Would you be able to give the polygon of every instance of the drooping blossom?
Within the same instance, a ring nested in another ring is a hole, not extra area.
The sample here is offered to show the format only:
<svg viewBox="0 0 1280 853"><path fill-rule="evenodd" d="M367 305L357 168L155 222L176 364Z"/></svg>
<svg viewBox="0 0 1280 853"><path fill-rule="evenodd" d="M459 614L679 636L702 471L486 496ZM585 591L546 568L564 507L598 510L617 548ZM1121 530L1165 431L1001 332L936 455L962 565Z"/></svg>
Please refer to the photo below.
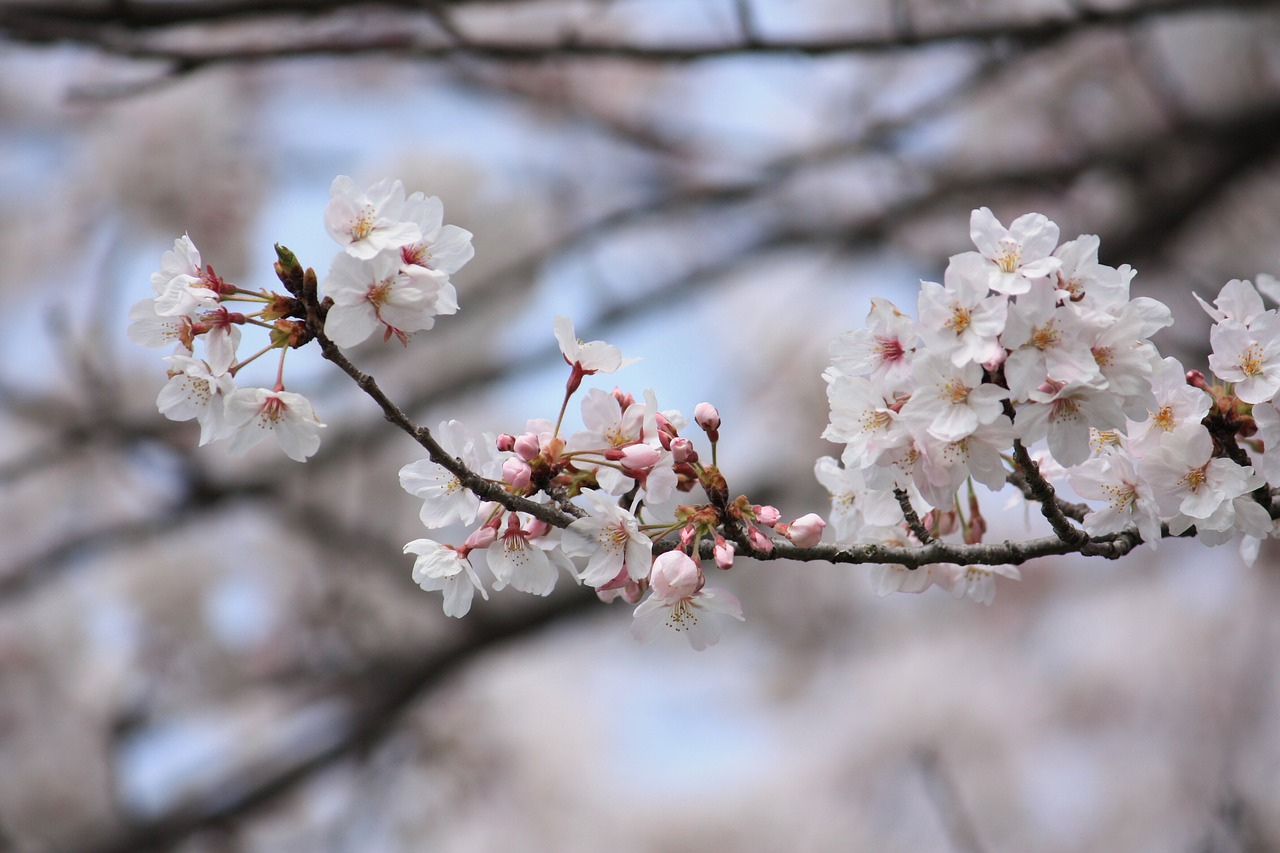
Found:
<svg viewBox="0 0 1280 853"><path fill-rule="evenodd" d="M232 393L226 400L226 427L230 437L229 450L236 455L245 452L269 434L274 436L279 446L290 458L301 462L316 452L320 443L319 430L325 426L316 416L310 402L301 394L260 388L242 388Z"/></svg>
<svg viewBox="0 0 1280 853"><path fill-rule="evenodd" d="M718 642L720 634L715 615L725 615L740 621L744 619L740 602L728 591L705 587L705 579L698 564L684 552L676 550L659 555L654 561L650 575L650 594L634 610L633 635L642 642L650 641L663 625L684 635L693 649L701 651Z"/></svg>
<svg viewBox="0 0 1280 853"><path fill-rule="evenodd" d="M234 380L225 372L214 372L206 361L175 353L165 359L170 365L169 380L159 393L157 404L159 412L175 422L195 418L200 425L199 445L204 445L222 436L226 427L226 401L235 390Z"/></svg>
<svg viewBox="0 0 1280 853"><path fill-rule="evenodd" d="M443 591L443 611L448 616L459 618L469 612L476 589L487 600L488 595L468 558L456 548L423 538L411 541L404 546L404 552L416 554L412 575L413 580L425 591Z"/></svg>

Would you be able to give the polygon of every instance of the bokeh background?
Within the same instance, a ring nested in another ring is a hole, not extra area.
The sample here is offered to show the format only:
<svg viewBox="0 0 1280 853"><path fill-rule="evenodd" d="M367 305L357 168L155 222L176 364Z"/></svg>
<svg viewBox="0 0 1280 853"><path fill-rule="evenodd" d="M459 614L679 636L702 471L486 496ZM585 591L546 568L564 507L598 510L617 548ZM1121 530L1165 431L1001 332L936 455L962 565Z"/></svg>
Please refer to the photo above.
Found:
<svg viewBox="0 0 1280 853"><path fill-rule="evenodd" d="M369 343L351 354L425 425L455 416L477 429L518 432L527 417L554 417L565 376L550 329L557 312L642 360L615 377L626 391L655 390L664 409L716 402L724 418L720 459L732 487L793 517L827 507L811 472L827 411L821 374L829 339L862 323L874 294L913 312L919 279L939 279L948 255L968 249L968 211L987 204L1004 220L1043 211L1070 236L1099 233L1103 262L1136 266L1135 293L1166 300L1179 322L1156 339L1163 352L1203 367L1209 323L1190 293L1212 296L1227 279L1280 273L1280 8L1258 0L520 0L356 3L333 0L3 0L0 4L0 852L281 851L1263 851L1280 849L1280 573L1272 547L1247 568L1235 549L1168 541L1115 563L1041 559L983 608L938 592L876 599L864 567L741 563L715 580L743 598L748 620L700 655L678 641L634 644L625 606L603 606L568 585L546 600L504 591L456 622L411 582L402 543L424 534L395 472L422 453L338 372L307 351L289 356L288 387L309 395L327 426L319 455L300 466L268 447L236 459L154 410L165 365L125 339L125 314L176 237L187 231L219 274L252 287L269 286L275 241L323 273L334 251L320 219L333 175L395 178L444 200L447 220L475 232L476 259L454 277L463 310L404 347ZM1042 532L1021 505L988 496L993 540Z"/></svg>

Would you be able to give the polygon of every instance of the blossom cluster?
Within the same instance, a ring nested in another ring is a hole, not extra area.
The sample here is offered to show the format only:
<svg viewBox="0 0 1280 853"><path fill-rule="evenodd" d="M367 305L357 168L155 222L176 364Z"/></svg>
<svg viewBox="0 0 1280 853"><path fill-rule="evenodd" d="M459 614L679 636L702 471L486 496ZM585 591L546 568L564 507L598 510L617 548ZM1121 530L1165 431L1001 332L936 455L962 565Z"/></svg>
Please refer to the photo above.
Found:
<svg viewBox="0 0 1280 853"><path fill-rule="evenodd" d="M845 446L840 458L819 459L815 474L832 495L831 524L812 512L786 523L778 509L731 495L716 458L722 418L713 404L699 403L690 418L659 406L655 392L583 387L586 378L617 372L633 361L607 342L579 340L569 317L556 317L552 329L569 372L556 419L535 418L513 433L474 432L452 419L429 431L416 426L341 352L376 335L403 343L459 308L451 277L474 255L469 231L444 223L441 202L386 179L365 189L343 176L332 183L323 225L340 247L323 281L279 245L276 273L288 293L248 290L222 280L184 234L151 278L154 295L131 309L129 335L141 345L174 348L157 406L169 419L198 421L201 445L223 438L239 453L271 432L287 455L302 462L318 449L321 424L306 398L283 387L286 352L318 340L326 357L350 374L428 453L399 470L402 488L421 501L418 518L431 535L407 543L416 584L441 595L447 616L465 616L476 596L507 588L546 597L562 576L594 589L600 599L631 604L636 638L649 639L665 624L700 649L717 641L719 618L744 618L735 596L707 583L707 569L728 570L740 555L873 563L873 585L880 594L937 588L990 604L998 575L1017 579L1019 563L1037 553L981 546L987 527L974 483L996 492L1012 481L1024 498L1038 503L1065 549L1086 553L1118 540L1154 545L1165 535L1193 535L1214 546L1242 533L1251 547L1273 533L1270 483L1280 479L1280 422L1280 315L1262 301L1280 295L1276 279L1231 280L1205 309L1213 320L1209 366L1217 382L1160 354L1150 337L1173 321L1168 308L1155 299L1129 296L1134 270L1099 263L1096 235L1059 243L1059 227L1040 214L1026 214L1005 228L986 207L970 216L974 250L951 257L941 283L922 282L914 319L884 298L873 299L867 325L836 340L825 373L831 414L823 437ZM281 355L273 388L236 388L241 368L276 349ZM247 358L237 355L243 326L263 328L268 344ZM1097 508L1059 500L1051 480L1068 484ZM565 412L577 397L582 427L564 432ZM460 545L439 540L461 525Z"/></svg>
<svg viewBox="0 0 1280 853"><path fill-rule="evenodd" d="M1272 534L1268 480L1280 464L1262 450L1280 439L1280 417L1273 400L1280 385L1280 319L1248 281L1231 281L1207 311L1215 321L1209 365L1222 384L1211 386L1199 372L1187 373L1175 358L1162 358L1150 337L1173 321L1167 305L1147 297L1130 298L1131 267L1110 267L1098 261L1099 239L1089 234L1059 244L1059 228L1040 213L1021 216L1006 229L986 207L971 213L972 250L951 257L941 284L922 281L914 320L884 299L874 299L866 328L847 333L831 346L832 363L824 373L832 415L823 437L845 445L840 459L819 459L815 474L833 496L832 527L838 540L909 544L959 531L967 544L980 542L986 527L971 483L999 491L1016 471L1024 484L1062 475L1080 496L1104 503L1082 516L1083 531L1095 537L1133 529L1153 548L1163 534L1193 533L1208 545L1220 544L1239 531L1255 540ZM1017 577L1016 568L934 564L914 571L889 565L877 569L877 590L918 592L934 584L988 602L993 594L992 572ZM1043 442L1035 464L1025 449ZM1262 442L1249 440L1260 427Z"/></svg>
<svg viewBox="0 0 1280 853"><path fill-rule="evenodd" d="M717 615L743 619L741 605L729 592L708 585L699 559L702 538L712 541L717 566L730 568L735 547L717 532L721 516L714 506L670 505L675 497L705 482L710 469L702 464L691 440L679 434L690 422L676 410L661 410L651 389L639 399L621 390L588 389L579 403L583 428L566 436L560 433L566 408L586 377L616 371L633 361L605 341L579 341L570 318L557 316L553 328L569 373L559 420L530 419L521 434L473 434L457 421L442 422L435 434L447 458L463 460L466 469L502 486L505 493L575 507L575 518L562 528L493 500L486 501L464 486L459 474L434 458L419 459L400 469L401 487L421 500L420 521L432 531L457 523L473 526L461 545L446 545L428 537L409 542L404 551L416 555L413 577L424 589L442 591L446 615L465 616L476 594L489 595L480 569L487 569L492 587L548 596L562 574L595 589L602 601L622 600L634 605L634 634L647 641L662 624L684 634L695 649L718 641ZM781 523L776 508L741 506L737 513L795 537L821 531L822 521L798 520L794 532ZM714 407L704 402L695 409L694 421L715 445L721 420ZM654 542L669 534L677 534L681 547L655 555ZM763 543L768 539L752 525L753 534Z"/></svg>
<svg viewBox="0 0 1280 853"><path fill-rule="evenodd" d="M248 290L226 282L205 264L190 236L184 234L163 257L160 269L151 276L154 298L140 301L131 308L128 334L133 341L146 347L174 347L167 359L169 380L157 399L159 411L172 420L196 420L200 427L200 446L225 437L232 453L242 453L271 433L288 457L302 462L318 450L322 425L305 396L284 390L284 354L314 337L305 324L305 311L293 295ZM322 287L326 296L324 333L340 347L357 345L381 328L385 337L407 342L408 333L431 328L436 315L456 313L458 305L450 276L472 258L471 232L443 222L443 206L438 198L406 193L402 182L384 180L365 190L342 175L334 180L324 218L327 231L344 248L334 258ZM280 349L280 364L273 388L236 388L235 375L246 365L274 349ZM266 347L243 359L237 353L245 325L261 327L270 337ZM232 303L244 303L255 311L231 311Z"/></svg>

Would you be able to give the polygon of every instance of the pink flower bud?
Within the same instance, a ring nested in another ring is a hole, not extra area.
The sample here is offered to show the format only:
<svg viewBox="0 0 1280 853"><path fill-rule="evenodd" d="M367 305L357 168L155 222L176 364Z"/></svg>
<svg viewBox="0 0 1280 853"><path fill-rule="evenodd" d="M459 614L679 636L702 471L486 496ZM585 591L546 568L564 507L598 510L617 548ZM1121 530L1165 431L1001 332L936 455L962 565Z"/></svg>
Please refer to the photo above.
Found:
<svg viewBox="0 0 1280 853"><path fill-rule="evenodd" d="M646 444L634 444L623 448L620 460L623 468L627 473L638 472L646 472L652 469L659 461L661 457L659 451Z"/></svg>
<svg viewBox="0 0 1280 853"><path fill-rule="evenodd" d="M818 544L821 540L826 523L818 514L809 513L794 521L789 525L785 535L797 546L803 548L810 548Z"/></svg>
<svg viewBox="0 0 1280 853"><path fill-rule="evenodd" d="M510 457L502 464L503 480L517 489L527 488L531 482L532 469L528 463L517 457Z"/></svg>
<svg viewBox="0 0 1280 853"><path fill-rule="evenodd" d="M515 439L512 448L524 461L530 461L538 455L541 449L538 435L534 433L526 433Z"/></svg>
<svg viewBox="0 0 1280 853"><path fill-rule="evenodd" d="M714 557L716 565L720 568L726 570L730 569L733 564L735 548L735 543L727 542L723 537L717 536L714 551Z"/></svg>
<svg viewBox="0 0 1280 853"><path fill-rule="evenodd" d="M772 553L774 546L772 542L756 526L750 526L748 533L749 542L752 548L763 553Z"/></svg>
<svg viewBox="0 0 1280 853"><path fill-rule="evenodd" d="M681 546L686 548L690 546L696 536L697 528L694 524L686 524L681 530L679 536Z"/></svg>
<svg viewBox="0 0 1280 853"><path fill-rule="evenodd" d="M673 455L673 460L676 464L685 463L692 463L698 461L698 455L692 443L689 439L680 437L670 439L670 449Z"/></svg>
<svg viewBox="0 0 1280 853"><path fill-rule="evenodd" d="M779 510L771 505L754 505L752 508L757 522L768 527L773 527L780 521L781 517Z"/></svg>
<svg viewBox="0 0 1280 853"><path fill-rule="evenodd" d="M717 409L711 404L707 402L701 402L695 407L694 414L695 422L705 431L709 433L717 431L721 423L720 416Z"/></svg>
<svg viewBox="0 0 1280 853"><path fill-rule="evenodd" d="M635 402L634 396L628 392L623 392L620 388L616 387L612 392L612 396L617 400L622 410L624 411Z"/></svg>
<svg viewBox="0 0 1280 853"><path fill-rule="evenodd" d="M496 448L501 452L506 452L511 451L514 447L515 437L509 434L504 433L497 436L496 442Z"/></svg>
<svg viewBox="0 0 1280 853"><path fill-rule="evenodd" d="M675 550L664 553L655 558L650 575L650 585L657 597L666 601L673 601L694 596L703 587L704 579L697 562L682 551Z"/></svg>
<svg viewBox="0 0 1280 853"><path fill-rule="evenodd" d="M472 532L465 541L459 551L464 557L467 551L478 549L485 549L497 539L497 531L495 527L491 525L485 525Z"/></svg>

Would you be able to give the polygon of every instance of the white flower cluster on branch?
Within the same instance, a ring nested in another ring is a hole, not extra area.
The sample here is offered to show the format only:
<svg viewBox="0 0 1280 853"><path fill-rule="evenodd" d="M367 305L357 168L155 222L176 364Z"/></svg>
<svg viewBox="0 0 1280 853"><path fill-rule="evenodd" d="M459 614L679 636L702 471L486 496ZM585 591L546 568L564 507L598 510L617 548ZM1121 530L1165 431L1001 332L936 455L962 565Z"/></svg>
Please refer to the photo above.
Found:
<svg viewBox="0 0 1280 853"><path fill-rule="evenodd" d="M324 226L342 248L323 283L281 246L276 272L288 293L244 290L221 280L184 235L153 277L154 298L134 306L129 336L145 346L176 346L158 408L169 418L199 420L201 444L225 437L240 452L271 431L286 454L301 461L318 450L320 423L305 398L284 390L284 353L313 342L428 454L401 468L401 486L421 501L420 520L430 532L461 523L470 529L459 545L420 537L404 546L415 557L412 578L425 590L442 592L446 615L464 616L475 596L507 588L548 596L562 575L635 606L634 634L644 640L665 624L700 649L718 640L718 617L743 618L738 599L705 581L711 565L727 571L741 557L875 564L872 581L879 594L939 588L990 604L998 577L1018 578L1017 565L1042 555L1077 553L1114 559L1169 535L1193 535L1209 546L1243 535L1246 554L1275 532L1272 482L1280 482L1280 461L1265 449L1280 443L1280 318L1249 281L1230 281L1207 310L1215 322L1209 366L1218 382L1160 355L1149 337L1173 321L1165 304L1128 295L1133 269L1099 264L1097 236L1059 242L1058 227L1040 214L1026 214L1006 228L984 207L970 217L975 250L952 256L941 284L922 281L915 320L885 299L874 298L867 325L834 341L826 379L832 416L823 437L845 446L840 458L818 459L815 475L833 496L829 522L812 512L786 523L776 508L733 497L716 455L722 418L710 402L696 405L692 420L659 406L656 393L588 388L579 397L583 429L564 435L565 412L589 376L614 373L632 362L607 342L578 340L571 319L557 316L553 330L569 372L556 420L530 419L519 433L475 433L454 419L430 430L415 423L341 351L379 333L403 342L459 308L451 278L473 255L470 232L444 223L440 201L386 180L364 190L343 176L333 182ZM985 545L986 524L974 482L994 492L1011 484L1046 517L1054 535ZM282 352L275 388L235 388L238 369L275 348ZM236 354L245 324L267 330L268 345L243 361ZM1097 507L1064 502L1052 484L1065 482ZM1263 275L1257 285L1273 299L1280 285ZM237 300L255 306L253 314L227 310Z"/></svg>

